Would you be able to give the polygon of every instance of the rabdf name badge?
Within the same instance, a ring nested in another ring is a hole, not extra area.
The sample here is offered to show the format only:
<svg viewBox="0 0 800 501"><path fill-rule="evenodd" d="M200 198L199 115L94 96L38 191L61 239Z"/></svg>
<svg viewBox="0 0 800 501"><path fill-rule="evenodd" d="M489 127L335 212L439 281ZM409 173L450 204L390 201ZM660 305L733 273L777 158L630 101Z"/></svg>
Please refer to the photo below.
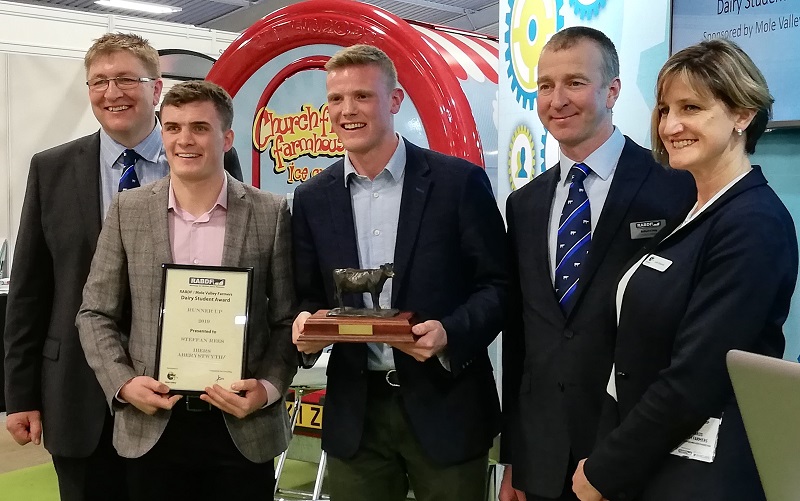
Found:
<svg viewBox="0 0 800 501"><path fill-rule="evenodd" d="M660 220L656 220L635 222L630 222L630 229L631 239L646 239L652 237L664 227L666 223L665 218Z"/></svg>

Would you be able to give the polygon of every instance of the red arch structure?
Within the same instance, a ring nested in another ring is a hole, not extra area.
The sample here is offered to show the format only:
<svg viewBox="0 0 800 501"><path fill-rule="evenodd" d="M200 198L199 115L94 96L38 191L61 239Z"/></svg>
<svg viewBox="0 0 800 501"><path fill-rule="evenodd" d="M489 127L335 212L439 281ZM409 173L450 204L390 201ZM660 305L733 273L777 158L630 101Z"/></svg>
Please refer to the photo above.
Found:
<svg viewBox="0 0 800 501"><path fill-rule="evenodd" d="M349 0L310 0L275 11L246 30L221 56L209 72L207 79L221 85L234 97L255 72L277 56L300 46L319 44L347 46L363 43L379 47L392 59L398 69L398 79L417 109L431 149L466 159L478 165L484 165L481 143L470 105L452 68L409 23L377 7ZM292 64L292 72L318 69L325 63L323 58L312 61L298 61ZM264 82L265 92L261 100L269 98L281 81ZM285 79L292 75L281 71L281 78ZM257 186L256 173L254 168L253 184Z"/></svg>

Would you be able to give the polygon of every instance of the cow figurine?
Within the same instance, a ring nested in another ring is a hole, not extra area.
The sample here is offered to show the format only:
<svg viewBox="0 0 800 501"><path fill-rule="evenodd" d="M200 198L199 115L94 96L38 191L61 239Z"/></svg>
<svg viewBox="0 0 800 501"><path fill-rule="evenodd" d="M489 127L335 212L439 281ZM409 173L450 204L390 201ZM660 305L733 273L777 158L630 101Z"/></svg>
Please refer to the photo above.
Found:
<svg viewBox="0 0 800 501"><path fill-rule="evenodd" d="M335 298L338 303L340 312L344 312L345 308L342 296L345 293L370 293L372 299L374 311L380 311L379 296L386 281L390 278L394 277L393 264L391 263L382 264L378 269L362 269L346 268L333 270L333 279L335 287Z"/></svg>

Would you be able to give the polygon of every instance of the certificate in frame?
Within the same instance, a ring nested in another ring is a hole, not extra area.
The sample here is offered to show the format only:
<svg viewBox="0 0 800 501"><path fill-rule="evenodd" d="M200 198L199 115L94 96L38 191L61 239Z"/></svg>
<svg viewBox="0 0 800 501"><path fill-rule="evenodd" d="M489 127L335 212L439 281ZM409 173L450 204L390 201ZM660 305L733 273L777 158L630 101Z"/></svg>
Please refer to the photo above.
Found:
<svg viewBox="0 0 800 501"><path fill-rule="evenodd" d="M249 326L249 307L252 284L253 268L162 264L163 272L156 360L155 379L167 385L171 394L198 395L205 392L205 388L217 384L230 390L230 384L243 378L246 364L247 342Z"/></svg>

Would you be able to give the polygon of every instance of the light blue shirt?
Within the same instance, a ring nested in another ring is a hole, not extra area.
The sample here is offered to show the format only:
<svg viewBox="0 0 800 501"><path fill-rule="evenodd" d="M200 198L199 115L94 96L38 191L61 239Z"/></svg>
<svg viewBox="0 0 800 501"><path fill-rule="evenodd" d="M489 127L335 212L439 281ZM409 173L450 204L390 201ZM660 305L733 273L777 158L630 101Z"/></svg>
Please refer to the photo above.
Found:
<svg viewBox="0 0 800 501"><path fill-rule="evenodd" d="M591 215L591 226L593 234L602 212L614 175L618 162L625 144L625 138L616 126L610 137L582 162L592 170L584 181L584 186L589 200ZM560 172L554 195L550 214L549 227L549 238L548 242L551 282L554 283L555 276L557 239L561 213L569 192L569 178L568 173L576 161L569 158L561 152L559 166Z"/></svg>
<svg viewBox="0 0 800 501"><path fill-rule="evenodd" d="M399 140L397 148L382 171L372 180L357 173L347 153L344 158L344 171L345 187L349 186L361 268L370 269L378 268L382 264L394 262L395 247L406 162L406 148L403 139L397 134ZM368 343L368 356L367 365L369 370L386 370L395 369L392 348L384 343ZM381 308L391 308L392 286L392 279L388 279L385 284L379 298ZM363 294L364 303L367 308L373 308L371 294Z"/></svg>
<svg viewBox="0 0 800 501"><path fill-rule="evenodd" d="M123 172L122 154L127 148L110 137L106 131L101 128L100 133L100 184L102 203L102 219L104 220L110 205L119 188L119 181ZM141 186L162 178L168 174L169 168L162 141L160 124L155 120L155 127L145 139L133 148L142 158L137 160L134 167Z"/></svg>

